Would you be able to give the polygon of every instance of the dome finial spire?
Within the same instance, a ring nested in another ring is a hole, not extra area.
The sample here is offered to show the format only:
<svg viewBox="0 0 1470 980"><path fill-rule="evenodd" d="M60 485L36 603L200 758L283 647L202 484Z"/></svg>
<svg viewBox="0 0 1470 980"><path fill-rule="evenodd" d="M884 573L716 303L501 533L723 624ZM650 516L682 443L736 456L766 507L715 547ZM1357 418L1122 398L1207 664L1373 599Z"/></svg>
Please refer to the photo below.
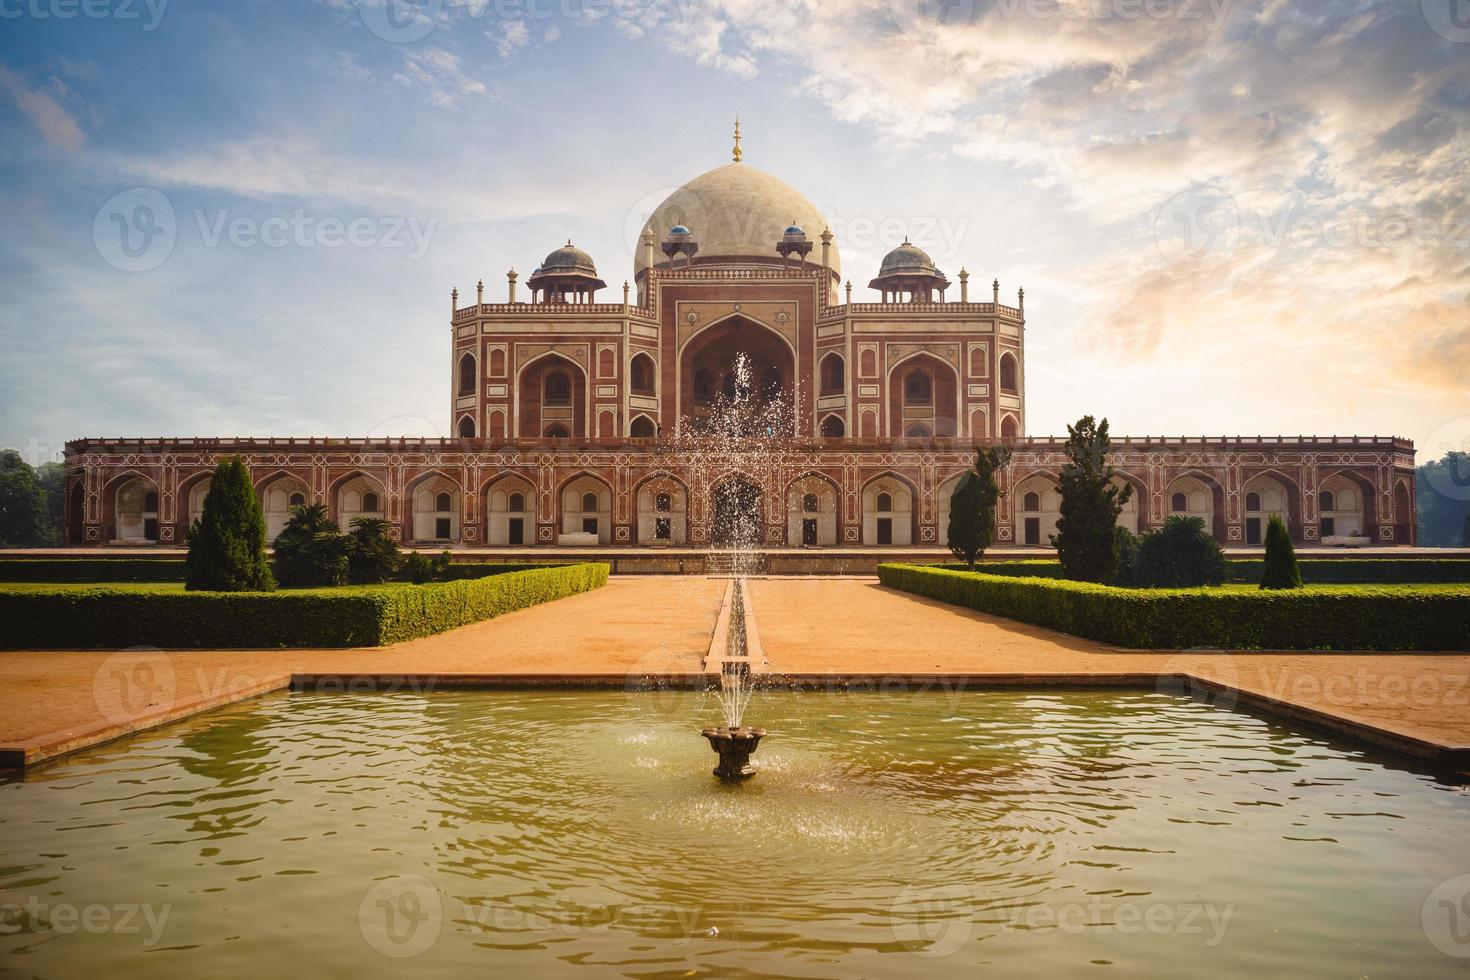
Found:
<svg viewBox="0 0 1470 980"><path fill-rule="evenodd" d="M741 162L743 152L740 146L740 141L741 137L738 113L735 118L734 137L734 145L732 153L733 161L737 163Z"/></svg>

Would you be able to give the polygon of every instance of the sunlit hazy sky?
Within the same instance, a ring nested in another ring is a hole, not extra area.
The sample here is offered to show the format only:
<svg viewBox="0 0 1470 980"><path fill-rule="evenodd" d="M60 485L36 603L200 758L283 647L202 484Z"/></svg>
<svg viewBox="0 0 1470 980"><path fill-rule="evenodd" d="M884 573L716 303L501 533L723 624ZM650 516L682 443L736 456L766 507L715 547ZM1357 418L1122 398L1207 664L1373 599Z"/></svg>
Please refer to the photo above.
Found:
<svg viewBox="0 0 1470 980"><path fill-rule="evenodd" d="M1026 287L1029 432L1054 434L1083 412L1109 416L1116 434L1399 434L1415 438L1425 461L1470 435L1470 22L1453 18L1455 1L1246 3L1227 0L616 0L389 0L172 0L0 0L0 343L0 441L44 458L78 435L434 435L448 428L450 286L471 302L477 277L501 300L508 267L525 274L568 237L591 252L617 300L642 218L674 186L729 159L731 117L741 114L747 163L781 176L828 216L860 299L883 253L908 235L952 274L964 265L981 296L998 277L1005 300ZM133 223L128 255L111 214Z"/></svg>

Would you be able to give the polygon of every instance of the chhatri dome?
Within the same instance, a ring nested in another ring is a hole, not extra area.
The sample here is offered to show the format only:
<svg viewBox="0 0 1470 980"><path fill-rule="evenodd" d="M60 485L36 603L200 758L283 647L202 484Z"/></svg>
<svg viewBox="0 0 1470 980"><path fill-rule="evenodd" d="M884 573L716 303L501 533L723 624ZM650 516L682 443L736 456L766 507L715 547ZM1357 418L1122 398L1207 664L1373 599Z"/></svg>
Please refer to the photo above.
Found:
<svg viewBox="0 0 1470 980"><path fill-rule="evenodd" d="M698 245L698 264L707 265L719 258L754 257L765 261L778 259L775 248L792 225L819 233L828 226L820 211L803 195L777 177L742 162L737 130L734 161L699 175L678 188L653 211L647 226L657 241L664 241L680 225L689 232ZM841 275L840 257L835 242L830 249L830 267L835 274ZM647 267L643 248L635 249L635 274Z"/></svg>

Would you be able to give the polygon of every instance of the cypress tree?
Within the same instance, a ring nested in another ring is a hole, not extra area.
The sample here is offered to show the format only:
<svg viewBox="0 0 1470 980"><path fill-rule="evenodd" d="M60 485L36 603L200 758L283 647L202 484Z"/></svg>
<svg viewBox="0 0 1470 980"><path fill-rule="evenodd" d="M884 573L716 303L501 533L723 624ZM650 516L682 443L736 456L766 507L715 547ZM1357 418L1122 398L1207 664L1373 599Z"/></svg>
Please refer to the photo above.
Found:
<svg viewBox="0 0 1470 980"><path fill-rule="evenodd" d="M1052 539L1067 579L1106 583L1114 581L1119 565L1118 539L1114 529L1119 515L1132 493L1132 485L1117 486L1113 483L1114 469L1105 461L1110 444L1107 419L1097 423L1092 416L1084 416L1074 425L1068 425L1069 439L1064 451L1069 459L1061 470L1058 488L1061 498L1057 532Z"/></svg>
<svg viewBox="0 0 1470 980"><path fill-rule="evenodd" d="M186 589L220 591L271 591L276 585L266 554L266 528L260 504L243 461L238 456L219 464L205 500L201 517L189 531L186 570Z"/></svg>
<svg viewBox="0 0 1470 980"><path fill-rule="evenodd" d="M955 556L964 559L971 571L993 539L996 503L1002 494L996 482L995 473L1010 462L1010 450L1003 447L976 448L976 459L973 466L961 479L952 495L947 533L949 548Z"/></svg>
<svg viewBox="0 0 1470 980"><path fill-rule="evenodd" d="M1266 534L1264 570L1260 584L1260 589L1300 589L1303 584L1294 550L1286 528L1279 515L1273 514L1270 518Z"/></svg>

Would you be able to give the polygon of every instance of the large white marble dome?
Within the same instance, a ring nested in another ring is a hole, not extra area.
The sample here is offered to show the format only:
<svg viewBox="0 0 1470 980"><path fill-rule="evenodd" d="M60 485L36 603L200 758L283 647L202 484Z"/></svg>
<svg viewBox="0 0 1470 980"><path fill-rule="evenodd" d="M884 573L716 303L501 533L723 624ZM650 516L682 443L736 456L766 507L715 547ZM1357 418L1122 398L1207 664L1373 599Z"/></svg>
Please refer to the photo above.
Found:
<svg viewBox="0 0 1470 980"><path fill-rule="evenodd" d="M656 243L666 240L672 228L679 225L686 226L697 243L699 264L718 258L756 257L777 260L775 249L790 225L800 226L815 246L811 261L820 261L820 235L828 222L809 200L779 178L739 161L715 168L686 182L655 209L647 226L652 230ZM834 273L841 274L840 257L834 240L830 253L830 265ZM642 248L635 250L635 271L641 271L646 265ZM661 264L665 259L656 249L654 258Z"/></svg>

